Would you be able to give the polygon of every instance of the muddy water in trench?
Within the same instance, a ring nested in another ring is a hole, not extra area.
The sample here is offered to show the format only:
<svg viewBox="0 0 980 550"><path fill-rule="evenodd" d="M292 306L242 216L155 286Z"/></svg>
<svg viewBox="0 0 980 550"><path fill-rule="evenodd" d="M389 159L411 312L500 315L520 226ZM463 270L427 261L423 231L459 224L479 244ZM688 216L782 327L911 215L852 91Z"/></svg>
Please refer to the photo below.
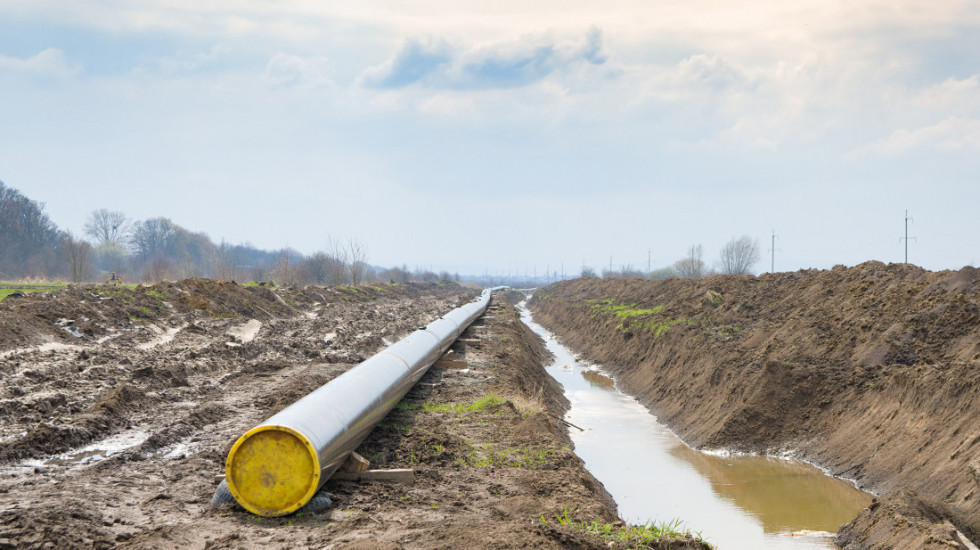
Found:
<svg viewBox="0 0 980 550"><path fill-rule="evenodd" d="M566 420L586 431L569 428L576 452L616 500L621 517L631 523L683 521L685 529L700 533L704 539L721 549L833 549L832 533L870 503L871 496L804 463L768 457L712 454L692 450L664 427L636 400L617 391L612 380L590 365L580 362L545 329L533 321L526 309L521 308L523 321L544 338L556 361L547 371L562 384L572 405Z"/></svg>

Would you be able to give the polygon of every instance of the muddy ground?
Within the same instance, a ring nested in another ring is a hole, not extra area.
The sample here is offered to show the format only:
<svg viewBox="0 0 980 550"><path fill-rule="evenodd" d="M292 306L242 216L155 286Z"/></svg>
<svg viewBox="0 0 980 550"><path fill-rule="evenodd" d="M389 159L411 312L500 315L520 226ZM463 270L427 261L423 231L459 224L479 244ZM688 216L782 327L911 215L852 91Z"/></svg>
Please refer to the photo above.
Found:
<svg viewBox="0 0 980 550"><path fill-rule="evenodd" d="M637 397L667 425L693 446L796 455L877 494L880 498L840 531L837 542L847 548L967 548L964 539L980 540L980 271L970 267L954 272L931 273L913 266L871 262L854 267L752 276L720 276L698 281L674 279L662 281L582 279L558 283L539 290L531 304L538 321L559 335L565 343L614 373L621 388Z"/></svg>
<svg viewBox="0 0 980 550"><path fill-rule="evenodd" d="M574 454L561 419L567 405L560 388L542 369L547 353L539 339L523 326L508 301L496 295L493 307L453 346L453 361L433 368L358 449L377 468L414 468L414 483L329 481L324 488L334 495L334 508L277 518L259 518L228 502L212 509L210 503L229 448L242 433L397 339L475 297L476 292L453 285L403 285L292 289L196 279L135 289L83 284L52 293L31 294L0 303L0 548L522 548L620 548L629 543L605 540L565 522L617 522L614 503ZM693 539L663 540L658 547L701 548Z"/></svg>

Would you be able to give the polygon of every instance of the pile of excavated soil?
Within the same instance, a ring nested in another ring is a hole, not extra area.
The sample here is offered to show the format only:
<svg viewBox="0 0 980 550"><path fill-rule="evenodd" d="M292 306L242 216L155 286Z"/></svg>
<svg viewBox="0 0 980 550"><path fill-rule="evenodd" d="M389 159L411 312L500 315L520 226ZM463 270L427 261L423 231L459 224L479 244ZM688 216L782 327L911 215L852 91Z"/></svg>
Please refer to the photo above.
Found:
<svg viewBox="0 0 980 550"><path fill-rule="evenodd" d="M277 518L259 518L231 504L210 507L229 448L241 434L372 354L471 299L477 292L452 285L396 285L297 289L239 285L198 279L131 289L91 285L0 301L0 548L516 548L623 548L627 544L588 534L566 522L616 522L615 504L574 454L560 420L567 405L559 386L543 371L544 345L521 324L515 311L503 298L454 345L453 361L434 367L363 443L359 451L376 468L413 468L415 483L329 481L324 489L334 494L334 508ZM661 548L703 548L688 538L661 541Z"/></svg>
<svg viewBox="0 0 980 550"><path fill-rule="evenodd" d="M980 473L975 462L980 456L980 271L970 267L954 272L931 273L913 266L870 262L855 267L758 276L720 276L698 281L677 279L661 281L581 279L554 284L537 291L531 305L537 320L560 336L564 342L614 374L620 386L643 402L660 420L696 447L796 454L883 497L844 531L838 541L853 548L960 547L953 525L975 541L980 534ZM936 528L936 521L946 521L950 528Z"/></svg>

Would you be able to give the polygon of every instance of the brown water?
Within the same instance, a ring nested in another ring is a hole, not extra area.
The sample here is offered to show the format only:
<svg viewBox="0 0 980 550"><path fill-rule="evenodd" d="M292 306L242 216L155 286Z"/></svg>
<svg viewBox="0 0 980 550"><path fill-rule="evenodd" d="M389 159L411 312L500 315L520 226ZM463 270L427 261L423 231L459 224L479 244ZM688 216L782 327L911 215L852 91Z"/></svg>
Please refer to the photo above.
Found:
<svg viewBox="0 0 980 550"><path fill-rule="evenodd" d="M572 404L566 420L586 431L569 430L577 453L616 500L621 517L631 523L683 521L685 526L720 549L833 549L832 533L870 503L871 496L854 488L851 484L824 474L820 469L801 462L771 457L698 452L685 445L634 399L617 391L613 380L593 366L581 362L542 327L534 323L526 309L521 311L525 322L542 337L557 360L547 371L562 384Z"/></svg>

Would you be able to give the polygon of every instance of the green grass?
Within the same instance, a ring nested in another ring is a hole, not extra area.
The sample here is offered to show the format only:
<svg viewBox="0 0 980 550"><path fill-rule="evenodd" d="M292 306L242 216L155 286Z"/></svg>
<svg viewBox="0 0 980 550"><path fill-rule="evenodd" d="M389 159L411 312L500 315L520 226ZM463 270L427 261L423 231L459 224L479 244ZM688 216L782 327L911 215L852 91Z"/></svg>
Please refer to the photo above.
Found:
<svg viewBox="0 0 980 550"><path fill-rule="evenodd" d="M28 293L51 292L66 287L68 283L21 283L0 281L0 301L12 294L16 292Z"/></svg>
<svg viewBox="0 0 980 550"><path fill-rule="evenodd" d="M642 328L650 332L653 332L655 337L658 337L673 326L679 324L693 324L693 321L685 319L677 319L673 320L666 320L658 322L653 321L647 322L642 324Z"/></svg>
<svg viewBox="0 0 980 550"><path fill-rule="evenodd" d="M459 414L468 412L481 411L501 405L507 401L505 398L492 393L488 393L479 399L471 403L446 403L440 404L420 403L410 403L404 400L395 405L395 409L408 410L423 410L429 412L446 412L454 414Z"/></svg>
<svg viewBox="0 0 980 550"><path fill-rule="evenodd" d="M601 300L586 300L590 303L593 317L603 313L609 313L614 315L624 321L636 317L652 315L662 310L664 306L660 305L650 308L638 308L635 303L627 304L616 304L613 298Z"/></svg>
<svg viewBox="0 0 980 550"><path fill-rule="evenodd" d="M166 295L155 289L149 288L144 292L148 295L158 299L162 301L166 299Z"/></svg>
<svg viewBox="0 0 980 550"><path fill-rule="evenodd" d="M654 333L654 337L658 337L672 327L679 324L695 324L689 319L669 319L659 320L648 318L661 312L664 306L658 305L651 308L639 308L635 303L627 304L617 304L613 298L598 300L586 300L591 306L591 313L593 317L604 315L614 316L621 321L615 328L622 331L637 331L641 330Z"/></svg>
<svg viewBox="0 0 980 550"><path fill-rule="evenodd" d="M583 521L576 521L570 517L568 508L564 506L562 514L554 516L554 520L561 525L579 529L588 533L599 536L608 541L625 543L629 548L648 547L658 544L663 538L671 539L691 537L698 541L703 542L700 532L693 533L683 530L683 522L679 519L661 522L650 522L640 525L625 525L619 526L607 523L600 523L597 517L590 524ZM542 513L539 520L546 525L548 521Z"/></svg>
<svg viewBox="0 0 980 550"><path fill-rule="evenodd" d="M546 464L557 451L551 448L543 447L538 448L525 446L519 447L511 447L495 448L491 445L486 443L476 447L471 447L469 452L464 456L456 459L455 462L459 464L476 467L506 467L526 469L533 469Z"/></svg>

